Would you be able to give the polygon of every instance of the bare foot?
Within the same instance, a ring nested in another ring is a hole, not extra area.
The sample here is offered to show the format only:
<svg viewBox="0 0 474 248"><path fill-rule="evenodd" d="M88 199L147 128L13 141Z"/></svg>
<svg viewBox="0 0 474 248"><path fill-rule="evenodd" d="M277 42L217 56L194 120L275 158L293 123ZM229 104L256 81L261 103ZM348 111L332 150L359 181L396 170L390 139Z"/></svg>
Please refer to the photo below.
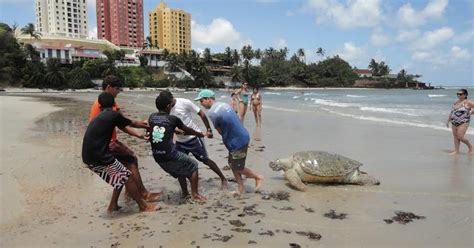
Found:
<svg viewBox="0 0 474 248"><path fill-rule="evenodd" d="M162 208L157 204L153 203L147 203L144 209L142 209L139 211L146 212L151 212L156 211Z"/></svg>
<svg viewBox="0 0 474 248"><path fill-rule="evenodd" d="M195 201L199 203L204 203L208 200L207 197L197 194L195 194L191 197L193 201Z"/></svg>
<svg viewBox="0 0 474 248"><path fill-rule="evenodd" d="M107 212L109 215L113 214L113 212L119 211L122 207L118 205L117 206L113 206L108 208L107 211Z"/></svg>
<svg viewBox="0 0 474 248"><path fill-rule="evenodd" d="M151 192L147 192L144 197L144 200L150 202L154 202L159 200L162 195L162 192L153 193Z"/></svg>
<svg viewBox="0 0 474 248"><path fill-rule="evenodd" d="M258 193L260 192L260 189L264 180L264 177L260 175L261 176L258 176L255 180L255 191L253 192Z"/></svg>
<svg viewBox="0 0 474 248"><path fill-rule="evenodd" d="M226 179L222 179L224 180L221 180L221 185L220 190L227 190L228 188L227 180Z"/></svg>
<svg viewBox="0 0 474 248"><path fill-rule="evenodd" d="M449 155L457 155L460 153L456 151L452 151L454 152L449 153Z"/></svg>

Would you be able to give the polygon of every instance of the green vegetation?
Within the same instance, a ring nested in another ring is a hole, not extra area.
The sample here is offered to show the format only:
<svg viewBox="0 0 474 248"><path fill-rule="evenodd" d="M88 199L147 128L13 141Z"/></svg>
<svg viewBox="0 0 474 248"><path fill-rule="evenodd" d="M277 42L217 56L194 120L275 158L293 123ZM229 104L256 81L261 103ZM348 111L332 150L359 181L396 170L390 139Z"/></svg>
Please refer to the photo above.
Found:
<svg viewBox="0 0 474 248"><path fill-rule="evenodd" d="M124 67L117 67L115 62L123 59L126 53L124 50L104 51L105 59L97 59L75 62L71 64L63 64L57 59L49 59L45 65L41 62L40 55L30 44L20 45L13 34L13 28L0 22L0 84L40 88L62 89L69 88L76 89L93 87L92 79L99 79L109 75L115 75L122 79L126 87L166 87L170 86L186 88L193 87L203 88L212 87L224 87L222 82L216 83L210 70L211 66L223 68L226 76L235 83L245 80L252 86L265 87L272 86L283 87L288 86L311 87L382 87L386 88L405 87L418 87L417 75L409 75L404 69L399 73L397 78L386 78L390 71L389 67L383 62L378 63L373 59L369 64L373 77L360 79L349 64L338 56L324 58L325 50L320 47L313 52L321 58L319 62L307 64L306 60L307 52L301 48L294 54L289 56L287 48L276 49L271 47L263 50L252 48L249 44L239 50L226 47L223 53L212 54L210 49L206 48L201 55L194 50L178 54L170 53L165 49L161 57L168 62L166 70L170 72L179 72L185 70L193 76L185 79L178 79L172 74L165 74L165 68L147 66L149 60L143 56L139 56L140 66ZM36 31L31 23L21 29L22 33L41 40L41 35ZM157 44L151 44L151 40L148 36L143 48L157 48Z"/></svg>

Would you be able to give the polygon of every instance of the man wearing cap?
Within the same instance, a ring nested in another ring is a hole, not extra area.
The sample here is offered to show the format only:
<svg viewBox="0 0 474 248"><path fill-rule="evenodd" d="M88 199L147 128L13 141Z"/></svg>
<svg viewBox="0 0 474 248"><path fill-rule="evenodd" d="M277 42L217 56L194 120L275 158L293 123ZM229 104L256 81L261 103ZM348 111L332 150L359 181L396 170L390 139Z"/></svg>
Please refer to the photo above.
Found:
<svg viewBox="0 0 474 248"><path fill-rule="evenodd" d="M177 134L176 139L176 146L177 150L187 154L191 153L198 160L205 164L221 178L221 189L227 188L227 180L215 162L209 158L203 139L192 135ZM202 120L207 130L206 137L211 138L213 137L212 131L206 114L196 105L190 100L183 98L175 98L170 92L166 92L163 94L168 94L172 99L172 108L170 114L175 116L181 119L184 125L201 132L200 128L193 120L192 114L197 114Z"/></svg>
<svg viewBox="0 0 474 248"><path fill-rule="evenodd" d="M255 179L255 192L259 192L263 181L264 177L256 174L253 170L245 167L245 163L250 136L231 106L225 103L215 101L215 95L213 91L207 89L203 89L194 100L199 101L204 108L209 109L208 114L215 128L223 138L223 142L229 152L228 161L238 185L238 193L242 194L245 192L242 178L242 175Z"/></svg>

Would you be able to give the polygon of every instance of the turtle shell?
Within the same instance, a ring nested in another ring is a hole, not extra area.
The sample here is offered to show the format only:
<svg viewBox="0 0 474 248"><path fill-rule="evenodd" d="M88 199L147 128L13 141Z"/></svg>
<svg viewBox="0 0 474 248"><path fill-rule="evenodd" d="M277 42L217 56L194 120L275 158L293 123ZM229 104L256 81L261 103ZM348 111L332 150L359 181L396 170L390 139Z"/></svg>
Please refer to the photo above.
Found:
<svg viewBox="0 0 474 248"><path fill-rule="evenodd" d="M333 177L344 176L352 172L362 165L362 163L352 159L336 154L332 154L327 152L321 151L305 151L295 153L292 157L294 166L300 166L304 172L313 175L324 177Z"/></svg>

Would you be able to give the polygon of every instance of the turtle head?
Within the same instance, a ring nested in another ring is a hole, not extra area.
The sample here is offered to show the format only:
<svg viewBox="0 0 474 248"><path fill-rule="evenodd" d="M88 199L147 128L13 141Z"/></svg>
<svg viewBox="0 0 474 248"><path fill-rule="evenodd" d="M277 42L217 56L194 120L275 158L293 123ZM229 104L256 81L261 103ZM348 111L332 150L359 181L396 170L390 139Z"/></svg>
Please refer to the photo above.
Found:
<svg viewBox="0 0 474 248"><path fill-rule="evenodd" d="M292 166L290 159L291 158L286 158L284 159L278 159L269 163L269 166L272 170L277 171L283 170L285 171L293 167Z"/></svg>

